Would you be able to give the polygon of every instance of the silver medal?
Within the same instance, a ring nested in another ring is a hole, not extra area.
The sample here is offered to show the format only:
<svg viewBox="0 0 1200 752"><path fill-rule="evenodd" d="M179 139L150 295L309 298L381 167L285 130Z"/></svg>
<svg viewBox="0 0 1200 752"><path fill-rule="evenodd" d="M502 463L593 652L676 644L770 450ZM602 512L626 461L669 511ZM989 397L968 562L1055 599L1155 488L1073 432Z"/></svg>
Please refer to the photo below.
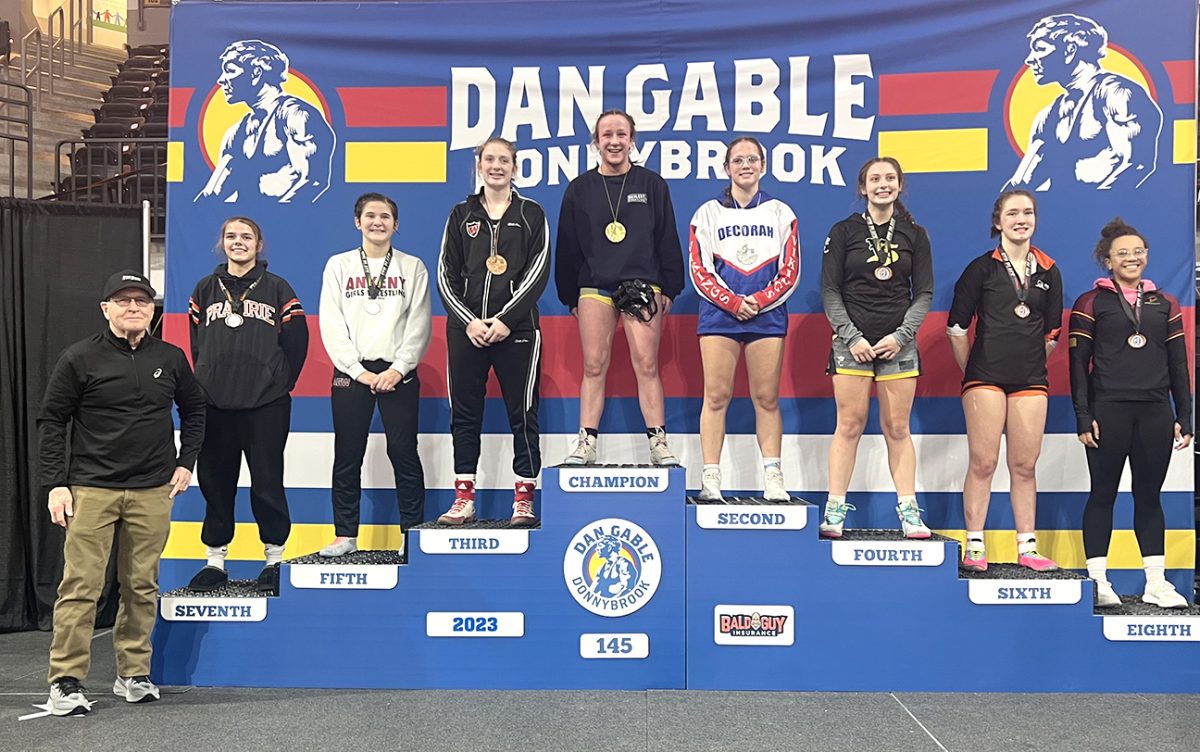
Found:
<svg viewBox="0 0 1200 752"><path fill-rule="evenodd" d="M377 301L371 300L365 304L365 310L368 314L373 315L378 315L382 309L380 304Z"/></svg>
<svg viewBox="0 0 1200 752"><path fill-rule="evenodd" d="M1134 334L1129 336L1127 340L1128 345L1135 349L1139 349L1145 346L1148 340L1145 336L1139 333Z"/></svg>
<svg viewBox="0 0 1200 752"><path fill-rule="evenodd" d="M240 314L234 313L230 313L225 319L225 325L230 328L237 328L242 326L244 322L244 318Z"/></svg>
<svg viewBox="0 0 1200 752"><path fill-rule="evenodd" d="M1016 316L1023 319L1028 317L1031 313L1031 309L1023 303L1021 303L1013 309Z"/></svg>

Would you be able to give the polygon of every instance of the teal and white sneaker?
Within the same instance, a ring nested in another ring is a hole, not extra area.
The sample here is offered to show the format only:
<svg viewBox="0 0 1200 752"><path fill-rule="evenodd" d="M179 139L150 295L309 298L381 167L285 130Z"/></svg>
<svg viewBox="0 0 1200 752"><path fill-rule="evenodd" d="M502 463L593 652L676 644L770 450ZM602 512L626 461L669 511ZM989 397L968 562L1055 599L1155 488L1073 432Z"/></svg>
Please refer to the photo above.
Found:
<svg viewBox="0 0 1200 752"><path fill-rule="evenodd" d="M896 509L903 533L907 539L930 539L931 531L923 522L920 514L922 510L918 507L915 501L905 501L898 505Z"/></svg>
<svg viewBox="0 0 1200 752"><path fill-rule="evenodd" d="M856 506L843 502L827 502L823 521L819 527L820 536L826 538L842 538L845 520L849 511L856 511Z"/></svg>

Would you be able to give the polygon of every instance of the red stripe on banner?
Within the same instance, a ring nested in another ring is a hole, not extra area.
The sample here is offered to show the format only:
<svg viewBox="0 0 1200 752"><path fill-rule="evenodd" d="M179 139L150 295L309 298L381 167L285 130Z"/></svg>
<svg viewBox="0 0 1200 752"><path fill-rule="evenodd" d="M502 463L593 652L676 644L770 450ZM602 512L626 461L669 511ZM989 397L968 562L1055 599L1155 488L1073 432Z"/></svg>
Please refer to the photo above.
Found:
<svg viewBox="0 0 1200 752"><path fill-rule="evenodd" d="M168 93L168 124L170 128L181 128L186 124L187 107L194 92L195 88L181 88L171 87Z"/></svg>
<svg viewBox="0 0 1200 752"><path fill-rule="evenodd" d="M444 127L447 123L447 87L338 87L337 92L341 100L345 114L346 125L350 127Z"/></svg>
<svg viewBox="0 0 1200 752"><path fill-rule="evenodd" d="M998 75L999 70L979 70L930 73L896 74L880 75L879 80L879 114L883 116L900 115L919 115L973 113L986 113L993 85Z"/></svg>
<svg viewBox="0 0 1200 752"><path fill-rule="evenodd" d="M1175 61L1163 61L1163 66L1167 74L1173 92L1174 102L1178 104L1190 104L1194 102L1196 94L1195 65L1194 60L1179 60Z"/></svg>
<svg viewBox="0 0 1200 752"><path fill-rule="evenodd" d="M832 397L831 381L825 374L831 330L823 314L791 314L785 350L780 398ZM666 397L703 397L703 370L699 352L695 315L673 315L668 319L660 352L660 373ZM542 398L578 398L582 359L576 320L572 316L543 316ZM962 375L953 360L945 330L948 312L930 312L918 336L922 370L917 389L918 397L958 397ZM299 397L328 397L333 368L320 340L318 317L305 317L311 334L308 359L293 394ZM432 341L419 369L422 397L447 397L445 316L434 316ZM605 394L611 397L637 397L637 390L624 333L617 330ZM1069 395L1067 355L1068 343L1065 333L1050 360L1050 395ZM176 313L163 316L163 338L189 351L188 314ZM1190 357L1194 357L1194 308L1183 308ZM748 384L743 363L737 370L734 397L749 397ZM488 396L501 396L494 378L489 381Z"/></svg>

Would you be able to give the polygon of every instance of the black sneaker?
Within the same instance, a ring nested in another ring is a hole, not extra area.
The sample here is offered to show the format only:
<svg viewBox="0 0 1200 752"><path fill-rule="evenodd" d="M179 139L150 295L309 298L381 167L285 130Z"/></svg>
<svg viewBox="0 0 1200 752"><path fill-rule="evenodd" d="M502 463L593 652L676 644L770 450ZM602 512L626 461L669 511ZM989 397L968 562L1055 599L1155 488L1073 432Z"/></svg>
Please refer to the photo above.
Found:
<svg viewBox="0 0 1200 752"><path fill-rule="evenodd" d="M279 596L280 576L280 564L276 563L265 566L258 577L256 584L256 590L261 594L273 596Z"/></svg>
<svg viewBox="0 0 1200 752"><path fill-rule="evenodd" d="M206 566L192 578L187 587L190 590L194 592L210 592L228 583L228 573L223 569L212 566Z"/></svg>
<svg viewBox="0 0 1200 752"><path fill-rule="evenodd" d="M86 698L86 691L77 678L67 676L57 678L51 685L47 707L52 715L59 716L81 715L90 712L92 703Z"/></svg>

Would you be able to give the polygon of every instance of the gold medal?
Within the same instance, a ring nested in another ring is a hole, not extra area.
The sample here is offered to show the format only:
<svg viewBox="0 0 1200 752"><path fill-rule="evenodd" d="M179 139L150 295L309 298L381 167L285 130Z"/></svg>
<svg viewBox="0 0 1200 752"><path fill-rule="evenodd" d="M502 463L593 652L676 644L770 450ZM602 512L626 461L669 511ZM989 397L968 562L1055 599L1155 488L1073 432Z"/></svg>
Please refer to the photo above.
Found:
<svg viewBox="0 0 1200 752"><path fill-rule="evenodd" d="M489 272L496 275L503 274L507 268L507 262L505 258L499 254L495 254L488 257L488 258L485 264Z"/></svg>
<svg viewBox="0 0 1200 752"><path fill-rule="evenodd" d="M614 244L622 242L626 236L626 229L622 223L614 221L605 226L605 235L608 240Z"/></svg>

